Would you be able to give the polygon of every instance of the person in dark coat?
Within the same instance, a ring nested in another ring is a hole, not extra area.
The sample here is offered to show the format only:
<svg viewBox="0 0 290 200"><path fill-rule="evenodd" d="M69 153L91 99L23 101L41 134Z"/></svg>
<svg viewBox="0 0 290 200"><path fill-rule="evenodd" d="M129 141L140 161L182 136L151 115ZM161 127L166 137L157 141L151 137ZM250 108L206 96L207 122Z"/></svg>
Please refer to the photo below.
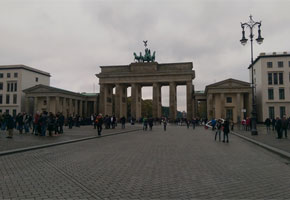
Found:
<svg viewBox="0 0 290 200"><path fill-rule="evenodd" d="M14 121L12 116L10 114L6 114L7 132L8 136L6 137L11 139L12 138L13 138Z"/></svg>
<svg viewBox="0 0 290 200"><path fill-rule="evenodd" d="M228 139L226 141L228 144L229 140L228 135L230 131L229 126L229 121L230 120L226 119L223 124L223 133L224 131L223 140L222 142L225 142L225 139Z"/></svg>
<svg viewBox="0 0 290 200"><path fill-rule="evenodd" d="M221 140L221 135L222 125L222 121L221 120L217 120L216 127L215 140L215 142L217 138L217 134L219 137L219 143Z"/></svg>
<svg viewBox="0 0 290 200"><path fill-rule="evenodd" d="M283 131L285 135L285 138L287 138L287 133L288 125L288 121L285 115L284 114L282 121L281 137L282 139L283 136Z"/></svg>
<svg viewBox="0 0 290 200"><path fill-rule="evenodd" d="M275 128L277 132L277 139L282 139L282 135L281 132L282 134L281 128L282 130L282 121L278 116L276 119L276 123Z"/></svg>
<svg viewBox="0 0 290 200"><path fill-rule="evenodd" d="M272 124L272 131L274 131L275 130L276 122L275 118L273 118L271 122Z"/></svg>
<svg viewBox="0 0 290 200"><path fill-rule="evenodd" d="M120 121L122 125L122 129L126 128L125 127L126 119L124 116L120 119Z"/></svg>
<svg viewBox="0 0 290 200"><path fill-rule="evenodd" d="M96 121L97 119L97 124L98 136L101 136L103 121L103 119L102 114L100 114L98 115Z"/></svg>
<svg viewBox="0 0 290 200"><path fill-rule="evenodd" d="M265 124L267 128L267 132L271 131L270 130L271 121L268 117L265 121Z"/></svg>

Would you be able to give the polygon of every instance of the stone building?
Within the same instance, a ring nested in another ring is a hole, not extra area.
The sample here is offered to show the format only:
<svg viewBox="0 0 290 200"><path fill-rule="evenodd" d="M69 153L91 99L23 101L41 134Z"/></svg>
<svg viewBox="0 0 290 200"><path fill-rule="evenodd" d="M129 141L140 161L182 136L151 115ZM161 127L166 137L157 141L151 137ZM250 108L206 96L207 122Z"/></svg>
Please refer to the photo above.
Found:
<svg viewBox="0 0 290 200"><path fill-rule="evenodd" d="M204 94L198 92L195 96L195 105L198 105L198 101L202 102L206 101L206 105L207 111L206 115L209 120L213 118L217 119L220 118L226 119L227 118L231 119L235 123L240 122L243 118L250 117L250 113L252 108L251 105L251 90L250 83L238 80L232 79L227 79L222 81L206 86ZM205 116L205 113L198 113L199 117Z"/></svg>
<svg viewBox="0 0 290 200"><path fill-rule="evenodd" d="M176 89L177 85L186 85L186 92L187 118L191 119L194 112L193 100L194 86L192 85L192 81L195 77L195 71L191 68L193 68L192 62L180 63L168 63L160 64L156 62L147 62L143 63L131 63L130 65L108 66L101 66L101 72L95 75L99 78L100 90L100 111L105 115L110 115L115 114L117 118L124 116L127 118L127 88L131 86L131 117L132 117L138 120L141 116L141 88L144 86L153 86L153 118L162 118L161 105L162 96L161 91L162 86L169 86L169 93L170 119L175 121L177 114L177 100ZM115 113L113 113L113 88L115 88Z"/></svg>
<svg viewBox="0 0 290 200"><path fill-rule="evenodd" d="M37 85L27 89L23 91L26 95L25 108L26 106L26 112L32 114L38 111L42 112L43 111L51 112L53 113L62 112L65 117L70 115L74 116L77 114L83 117L88 117L92 114L99 112L98 103L99 105L98 98L98 94L77 93L45 85Z"/></svg>
<svg viewBox="0 0 290 200"><path fill-rule="evenodd" d="M253 66L253 73L254 81L256 88L256 99L258 119L259 122L264 122L266 118L273 118L277 116L282 117L285 115L290 116L290 54L286 52L280 53L276 53L274 52L270 54L262 53L255 59L253 64L249 68L250 78L250 82L252 82L252 68Z"/></svg>
<svg viewBox="0 0 290 200"><path fill-rule="evenodd" d="M0 68L0 114L5 112L9 113L14 116L18 113L24 111L25 93L24 95L23 90L38 84L46 85L50 85L50 74L46 72L36 69L23 65L2 65Z"/></svg>

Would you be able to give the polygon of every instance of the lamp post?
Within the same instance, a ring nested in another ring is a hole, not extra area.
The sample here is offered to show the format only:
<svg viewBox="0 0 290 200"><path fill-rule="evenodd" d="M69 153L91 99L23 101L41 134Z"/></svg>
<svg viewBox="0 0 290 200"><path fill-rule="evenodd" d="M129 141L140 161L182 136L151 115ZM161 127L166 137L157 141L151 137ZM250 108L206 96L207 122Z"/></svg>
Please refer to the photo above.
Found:
<svg viewBox="0 0 290 200"><path fill-rule="evenodd" d="M254 81L253 64L253 39L254 35L253 32L253 28L256 26L258 26L258 36L256 40L258 44L262 44L264 38L261 37L261 28L260 30L261 24L261 20L260 22L256 22L253 20L251 14L249 22L243 23L241 23L242 33L242 38L240 41L242 45L245 45L246 44L248 39L245 38L245 28L249 28L250 30L250 36L249 34L251 45L251 73L252 81L251 79L252 98L252 103L251 122L251 134L254 135L258 135L258 132L256 127L257 121L256 101L255 94L255 85Z"/></svg>

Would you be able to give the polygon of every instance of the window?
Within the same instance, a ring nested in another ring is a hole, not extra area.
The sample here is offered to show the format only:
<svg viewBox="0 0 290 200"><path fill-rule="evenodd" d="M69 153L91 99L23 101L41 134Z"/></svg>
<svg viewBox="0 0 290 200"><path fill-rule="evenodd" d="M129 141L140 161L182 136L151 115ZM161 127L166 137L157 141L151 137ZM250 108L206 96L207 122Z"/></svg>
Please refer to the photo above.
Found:
<svg viewBox="0 0 290 200"><path fill-rule="evenodd" d="M232 97L227 97L226 100L227 103L232 103Z"/></svg>
<svg viewBox="0 0 290 200"><path fill-rule="evenodd" d="M279 73L279 84L283 84L283 73Z"/></svg>
<svg viewBox="0 0 290 200"><path fill-rule="evenodd" d="M278 67L281 67L279 68L283 67L283 61L278 61Z"/></svg>
<svg viewBox="0 0 290 200"><path fill-rule="evenodd" d="M267 68L272 68L272 62L267 62Z"/></svg>
<svg viewBox="0 0 290 200"><path fill-rule="evenodd" d="M285 107L283 106L281 106L280 109L280 118L284 118L282 117L286 114L285 110Z"/></svg>
<svg viewBox="0 0 290 200"><path fill-rule="evenodd" d="M36 76L35 81L38 82L38 77L37 78Z"/></svg>
<svg viewBox="0 0 290 200"><path fill-rule="evenodd" d="M17 94L14 94L13 97L13 104L17 104Z"/></svg>
<svg viewBox="0 0 290 200"><path fill-rule="evenodd" d="M0 104L4 103L3 102L2 100L3 98L2 94L0 94Z"/></svg>
<svg viewBox="0 0 290 200"><path fill-rule="evenodd" d="M10 102L10 95L8 93L6 96L6 104L9 104Z"/></svg>
<svg viewBox="0 0 290 200"><path fill-rule="evenodd" d="M279 98L280 100L284 100L285 99L285 95L284 88L279 88Z"/></svg>
<svg viewBox="0 0 290 200"><path fill-rule="evenodd" d="M14 90L16 93L17 89L17 83L15 81L14 86Z"/></svg>
<svg viewBox="0 0 290 200"><path fill-rule="evenodd" d="M0 90L3 90L3 84L4 83L0 82ZM290 72L289 75L290 77Z"/></svg>
<svg viewBox="0 0 290 200"><path fill-rule="evenodd" d="M269 88L268 91L268 100L274 100L274 92L273 88Z"/></svg>
<svg viewBox="0 0 290 200"><path fill-rule="evenodd" d="M277 85L278 84L278 80L277 73L273 73L274 80L274 84Z"/></svg>
<svg viewBox="0 0 290 200"><path fill-rule="evenodd" d="M290 68L290 61L288 61L288 65Z"/></svg>
<svg viewBox="0 0 290 200"><path fill-rule="evenodd" d="M227 119L233 120L233 110L231 109L226 109L226 115Z"/></svg>
<svg viewBox="0 0 290 200"><path fill-rule="evenodd" d="M274 119L275 117L275 112L274 107L269 107L269 117L270 119Z"/></svg>
<svg viewBox="0 0 290 200"><path fill-rule="evenodd" d="M6 109L6 113L9 114L9 109Z"/></svg>
<svg viewBox="0 0 290 200"><path fill-rule="evenodd" d="M3 73L0 73L0 78L3 78Z"/></svg>
<svg viewBox="0 0 290 200"><path fill-rule="evenodd" d="M11 91L10 90L10 83L7 83L7 92Z"/></svg>
<svg viewBox="0 0 290 200"><path fill-rule="evenodd" d="M13 109L13 117L16 117L16 109Z"/></svg>
<svg viewBox="0 0 290 200"><path fill-rule="evenodd" d="M10 78L11 74L10 76L10 73L7 73L7 78Z"/></svg>
<svg viewBox="0 0 290 200"><path fill-rule="evenodd" d="M14 90L14 83L10 83L10 91L13 92Z"/></svg>
<svg viewBox="0 0 290 200"><path fill-rule="evenodd" d="M14 74L14 78L17 78L18 77L18 73L16 71Z"/></svg>
<svg viewBox="0 0 290 200"><path fill-rule="evenodd" d="M272 73L268 73L268 84L271 85L272 85ZM289 74L289 79L290 77L290 72Z"/></svg>

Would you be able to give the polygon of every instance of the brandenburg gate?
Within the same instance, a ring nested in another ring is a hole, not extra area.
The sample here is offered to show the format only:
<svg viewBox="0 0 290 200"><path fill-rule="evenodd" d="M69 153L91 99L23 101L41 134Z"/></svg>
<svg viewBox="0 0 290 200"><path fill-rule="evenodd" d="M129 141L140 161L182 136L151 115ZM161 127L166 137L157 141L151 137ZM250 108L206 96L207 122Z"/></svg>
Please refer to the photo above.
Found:
<svg viewBox="0 0 290 200"><path fill-rule="evenodd" d="M99 104L100 112L104 115L114 115L119 119L123 116L127 118L127 88L131 86L131 117L132 117L138 120L141 116L141 88L144 86L153 86L153 103L152 107L153 111L153 118L162 118L161 89L162 86L169 86L169 102L170 110L169 116L170 120L175 120L177 115L177 98L176 89L178 85L186 85L187 119L192 119L194 112L194 98L193 100L194 87L191 82L195 77L195 73L192 62L176 63L163 63L163 64L155 62L155 52L151 55L150 50L146 47L144 57L140 52L140 56L137 56L134 52L136 62L128 65L108 66L100 66L101 72L95 75L99 78L100 90L100 106ZM115 111L113 114L113 88L115 88ZM146 41L145 46L147 46Z"/></svg>

